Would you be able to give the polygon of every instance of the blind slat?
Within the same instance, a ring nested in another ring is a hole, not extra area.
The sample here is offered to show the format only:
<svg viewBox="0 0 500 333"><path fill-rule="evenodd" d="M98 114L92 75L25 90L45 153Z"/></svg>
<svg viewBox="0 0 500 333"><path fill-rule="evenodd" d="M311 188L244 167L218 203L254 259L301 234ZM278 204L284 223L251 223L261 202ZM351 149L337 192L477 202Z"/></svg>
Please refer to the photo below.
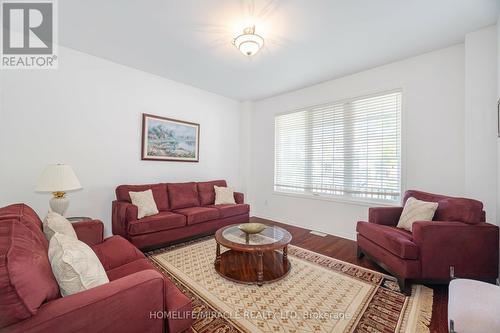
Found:
<svg viewBox="0 0 500 333"><path fill-rule="evenodd" d="M394 92L375 96L360 98L348 101L315 106L292 113L275 116L275 189L279 191L306 192L388 200L398 200L400 196L400 171L401 167L400 154L401 136L400 132L401 92Z"/></svg>

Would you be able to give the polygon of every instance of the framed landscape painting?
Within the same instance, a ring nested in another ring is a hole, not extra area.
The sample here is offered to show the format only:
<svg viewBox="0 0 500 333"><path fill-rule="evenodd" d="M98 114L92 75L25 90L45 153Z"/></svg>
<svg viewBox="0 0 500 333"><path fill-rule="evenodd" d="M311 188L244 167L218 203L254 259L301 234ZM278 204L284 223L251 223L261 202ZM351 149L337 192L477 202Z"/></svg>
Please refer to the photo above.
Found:
<svg viewBox="0 0 500 333"><path fill-rule="evenodd" d="M199 141L200 125L198 124L147 114L143 114L142 133L142 160L176 161L191 162L199 162Z"/></svg>

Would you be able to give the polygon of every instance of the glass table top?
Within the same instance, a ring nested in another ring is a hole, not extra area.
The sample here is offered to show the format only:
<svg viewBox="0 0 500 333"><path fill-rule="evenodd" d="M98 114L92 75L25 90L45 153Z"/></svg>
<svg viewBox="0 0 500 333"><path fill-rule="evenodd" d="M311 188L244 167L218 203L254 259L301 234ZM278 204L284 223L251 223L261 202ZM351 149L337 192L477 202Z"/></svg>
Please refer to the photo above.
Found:
<svg viewBox="0 0 500 333"><path fill-rule="evenodd" d="M272 226L268 226L261 232L257 234L248 234L239 229L237 225L225 229L222 233L222 237L229 241L239 244L246 245L261 245L272 244L281 241L286 235L283 229Z"/></svg>

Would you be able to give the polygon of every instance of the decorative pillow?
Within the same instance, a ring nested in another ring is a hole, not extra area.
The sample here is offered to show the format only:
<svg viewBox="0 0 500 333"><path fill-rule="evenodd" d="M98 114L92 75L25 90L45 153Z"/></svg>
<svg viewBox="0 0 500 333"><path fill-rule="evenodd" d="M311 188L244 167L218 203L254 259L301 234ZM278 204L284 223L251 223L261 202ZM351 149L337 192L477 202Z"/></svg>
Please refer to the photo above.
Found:
<svg viewBox="0 0 500 333"><path fill-rule="evenodd" d="M78 239L73 227L69 221L64 217L57 213L53 212L49 212L46 217L43 221L43 231L48 241L50 241L51 237L56 233L60 233L73 238Z"/></svg>
<svg viewBox="0 0 500 333"><path fill-rule="evenodd" d="M232 187L219 187L214 185L215 195L215 205L220 204L234 204L236 203L234 197L234 188Z"/></svg>
<svg viewBox="0 0 500 333"><path fill-rule="evenodd" d="M213 205L215 201L215 195L214 186L225 187L227 187L227 184L225 180L213 180L215 181L199 182L198 181L197 186L199 197L200 205L204 206L207 205Z"/></svg>
<svg viewBox="0 0 500 333"><path fill-rule="evenodd" d="M62 234L55 233L50 241L48 254L53 273L58 283L62 296L66 296L99 286L109 282L109 280L103 267L96 255L90 247L82 242Z"/></svg>
<svg viewBox="0 0 500 333"><path fill-rule="evenodd" d="M141 192L129 192L130 197L133 205L138 206L138 214L137 218L140 219L144 217L158 214L159 212L154 199L153 194L151 189Z"/></svg>
<svg viewBox="0 0 500 333"><path fill-rule="evenodd" d="M412 224L417 221L432 221L434 215L438 207L438 203L434 202L429 202L418 200L412 197L410 197L406 202L399 220L397 227L410 231L412 231Z"/></svg>
<svg viewBox="0 0 500 333"><path fill-rule="evenodd" d="M156 204L159 211L169 211L169 203L167 191L167 184L163 183L159 183L157 184L131 185L119 185L115 191L117 200L121 201L132 202L130 197L129 192L141 192L150 189L152 190L154 199Z"/></svg>

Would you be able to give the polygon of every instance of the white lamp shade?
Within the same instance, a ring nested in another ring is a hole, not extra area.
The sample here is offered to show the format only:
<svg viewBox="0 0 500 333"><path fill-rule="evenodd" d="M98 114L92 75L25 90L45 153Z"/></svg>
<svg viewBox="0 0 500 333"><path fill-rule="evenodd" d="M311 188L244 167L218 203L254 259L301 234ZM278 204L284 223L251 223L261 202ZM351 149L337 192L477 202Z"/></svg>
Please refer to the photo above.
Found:
<svg viewBox="0 0 500 333"><path fill-rule="evenodd" d="M37 183L36 191L41 192L64 192L68 191L81 189L82 187L71 166L63 164L55 164L51 165L48 165L42 173Z"/></svg>

